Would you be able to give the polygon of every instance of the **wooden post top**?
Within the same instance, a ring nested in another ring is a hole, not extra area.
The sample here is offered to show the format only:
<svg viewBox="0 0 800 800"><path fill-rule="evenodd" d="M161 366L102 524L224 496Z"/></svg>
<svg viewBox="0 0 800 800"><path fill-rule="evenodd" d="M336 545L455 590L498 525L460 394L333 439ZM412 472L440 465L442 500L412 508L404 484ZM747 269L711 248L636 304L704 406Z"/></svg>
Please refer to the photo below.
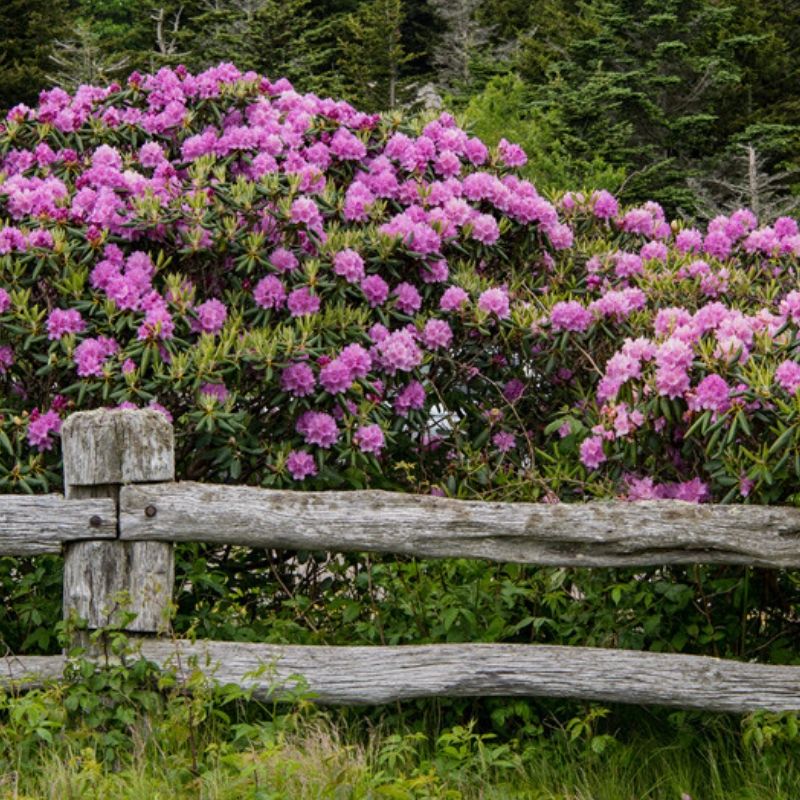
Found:
<svg viewBox="0 0 800 800"><path fill-rule="evenodd" d="M99 409L72 414L64 423L62 433L65 490L69 493L69 487L163 481L174 480L174 441L173 428L163 414L155 410Z"/></svg>

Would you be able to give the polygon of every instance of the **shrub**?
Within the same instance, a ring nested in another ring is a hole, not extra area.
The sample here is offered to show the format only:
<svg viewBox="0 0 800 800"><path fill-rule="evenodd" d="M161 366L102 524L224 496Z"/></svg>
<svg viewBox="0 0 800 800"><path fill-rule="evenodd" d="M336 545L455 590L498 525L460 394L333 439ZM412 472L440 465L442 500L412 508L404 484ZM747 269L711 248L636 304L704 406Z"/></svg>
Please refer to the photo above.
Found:
<svg viewBox="0 0 800 800"><path fill-rule="evenodd" d="M791 218L760 228L747 210L714 221L705 233L667 221L657 203L623 211L607 192L562 196L557 208L514 172L527 162L522 149L502 139L492 152L444 114L426 124L362 114L347 104L296 93L291 86L223 65L194 77L181 68L130 78L125 86L44 91L37 108L12 108L0 135L0 213L0 388L3 410L0 444L6 451L0 483L8 491L43 489L57 481L59 422L71 410L108 405L153 405L177 423L181 476L311 488L378 486L454 494L559 499L604 495L777 502L792 499L800 467L797 453L800 297L795 287L800 236Z"/></svg>
<svg viewBox="0 0 800 800"><path fill-rule="evenodd" d="M704 232L666 218L657 203L624 210L606 190L563 194L549 201L521 176L526 153L503 138L491 150L445 115L422 121L364 115L347 104L296 93L291 86L223 65L194 77L181 68L129 78L126 86L43 92L38 108L12 108L0 135L0 491L44 491L59 484L58 430L68 412L102 406L155 406L175 421L179 477L290 488L383 488L490 499L564 501L614 497L783 503L796 501L800 462L798 227L789 217L763 227L746 209L714 220ZM346 557L324 561L283 554L186 548L177 555L183 583L176 626L214 636L353 642L488 639L607 644L792 660L796 587L789 573L755 576L734 568L616 571L611 576L449 562L423 565ZM48 642L20 616L2 636L45 648ZM10 588L20 568L10 563L3 579ZM48 565L42 582L54 581L57 567ZM478 592L455 590L467 578Z"/></svg>

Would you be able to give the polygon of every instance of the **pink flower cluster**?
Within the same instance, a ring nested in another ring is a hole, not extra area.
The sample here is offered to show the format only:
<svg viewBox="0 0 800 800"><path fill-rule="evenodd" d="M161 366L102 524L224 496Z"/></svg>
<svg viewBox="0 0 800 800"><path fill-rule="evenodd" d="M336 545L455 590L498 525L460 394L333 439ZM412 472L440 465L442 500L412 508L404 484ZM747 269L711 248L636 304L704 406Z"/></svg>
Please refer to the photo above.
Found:
<svg viewBox="0 0 800 800"><path fill-rule="evenodd" d="M800 388L798 259L800 226L787 216L764 226L745 208L697 228L669 221L658 202L625 209L608 190L566 194L554 205L518 172L528 161L522 148L504 139L490 149L444 113L415 131L333 100L299 93L284 79L273 81L225 63L194 76L182 67L129 77L128 86L44 91L37 108L13 108L0 132L0 368L4 430L22 430L28 447L47 455L63 415L59 391L77 405L153 405L210 437L209 453L261 453L259 478L327 486L348 468L371 475L398 462L412 466L425 492L434 476L490 475L499 487L553 480L572 498L616 486L616 494L633 499L722 499L729 491L769 501L790 497L792 459L784 457ZM768 452L755 467L748 453Z"/></svg>

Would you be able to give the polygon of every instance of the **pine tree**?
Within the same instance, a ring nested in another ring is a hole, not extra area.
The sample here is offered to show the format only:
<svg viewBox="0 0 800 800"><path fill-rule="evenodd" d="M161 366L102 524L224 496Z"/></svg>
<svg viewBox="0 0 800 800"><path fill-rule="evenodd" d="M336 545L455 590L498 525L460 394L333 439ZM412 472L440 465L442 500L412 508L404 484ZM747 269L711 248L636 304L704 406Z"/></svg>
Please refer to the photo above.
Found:
<svg viewBox="0 0 800 800"><path fill-rule="evenodd" d="M445 29L433 51L432 59L440 85L449 90L468 89L473 79L470 66L473 57L489 40L489 29L477 20L476 14L482 0L429 0L430 6L445 25Z"/></svg>
<svg viewBox="0 0 800 800"><path fill-rule="evenodd" d="M86 21L77 21L74 27L74 37L64 41L56 39L54 43L54 53L50 56L54 70L47 75L48 82L73 92L80 84L90 84L99 85L106 84L119 75L128 66L129 60L126 56L117 57L106 54L99 44L99 37Z"/></svg>
<svg viewBox="0 0 800 800"><path fill-rule="evenodd" d="M51 66L50 57L53 52L53 40L67 28L68 8L66 0L1 0L0 5L0 52L4 57L0 64L0 111L21 102L33 104L46 83L46 73Z"/></svg>
<svg viewBox="0 0 800 800"><path fill-rule="evenodd" d="M293 81L302 83L303 89L320 91L331 83L332 47L334 36L330 22L316 18L309 0L211 0L206 0L204 12L194 19L192 24L199 32L200 46L195 49L194 61L196 66L204 67L224 61L233 61L240 69L257 71L275 79L284 76Z"/></svg>
<svg viewBox="0 0 800 800"><path fill-rule="evenodd" d="M625 167L629 173L622 197L630 201L656 198L673 211L678 207L692 208L693 200L685 179L707 156L726 147L730 133L723 119L741 83L744 72L733 56L735 9L730 2L709 0L601 0L588 4L576 4L572 12L582 18L577 38L559 43L550 62L543 65L541 47L529 45L520 60L521 69L528 68L525 77L534 85L548 79L540 96L547 106L558 109L569 128L569 145L580 158L598 154L611 163Z"/></svg>
<svg viewBox="0 0 800 800"><path fill-rule="evenodd" d="M747 207L762 221L767 222L796 211L800 206L800 196L792 194L791 183L797 180L800 169L775 171L769 163L769 159L757 151L752 144L737 146L735 153L728 154L719 162L715 171L700 178L689 178L689 184L697 198L696 212L699 216L710 219L723 214L727 215L738 208Z"/></svg>
<svg viewBox="0 0 800 800"><path fill-rule="evenodd" d="M415 57L406 51L403 39L403 28L405 20L405 10L402 0L368 0L357 11L345 17L342 33L338 42L340 51L339 66L352 99L366 109L377 111L395 108L398 104L401 91L402 67Z"/></svg>

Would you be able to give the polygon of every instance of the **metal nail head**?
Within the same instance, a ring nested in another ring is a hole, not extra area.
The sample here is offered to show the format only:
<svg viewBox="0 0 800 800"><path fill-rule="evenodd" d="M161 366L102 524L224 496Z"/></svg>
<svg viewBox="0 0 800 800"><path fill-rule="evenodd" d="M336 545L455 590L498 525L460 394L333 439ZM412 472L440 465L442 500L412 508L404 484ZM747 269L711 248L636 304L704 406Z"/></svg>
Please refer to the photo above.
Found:
<svg viewBox="0 0 800 800"><path fill-rule="evenodd" d="M148 518L152 518L156 515L157 511L156 507L152 505L148 505L145 509L145 514Z"/></svg>
<svg viewBox="0 0 800 800"><path fill-rule="evenodd" d="M89 521L90 526L94 528L99 528L102 524L102 518L94 514Z"/></svg>

